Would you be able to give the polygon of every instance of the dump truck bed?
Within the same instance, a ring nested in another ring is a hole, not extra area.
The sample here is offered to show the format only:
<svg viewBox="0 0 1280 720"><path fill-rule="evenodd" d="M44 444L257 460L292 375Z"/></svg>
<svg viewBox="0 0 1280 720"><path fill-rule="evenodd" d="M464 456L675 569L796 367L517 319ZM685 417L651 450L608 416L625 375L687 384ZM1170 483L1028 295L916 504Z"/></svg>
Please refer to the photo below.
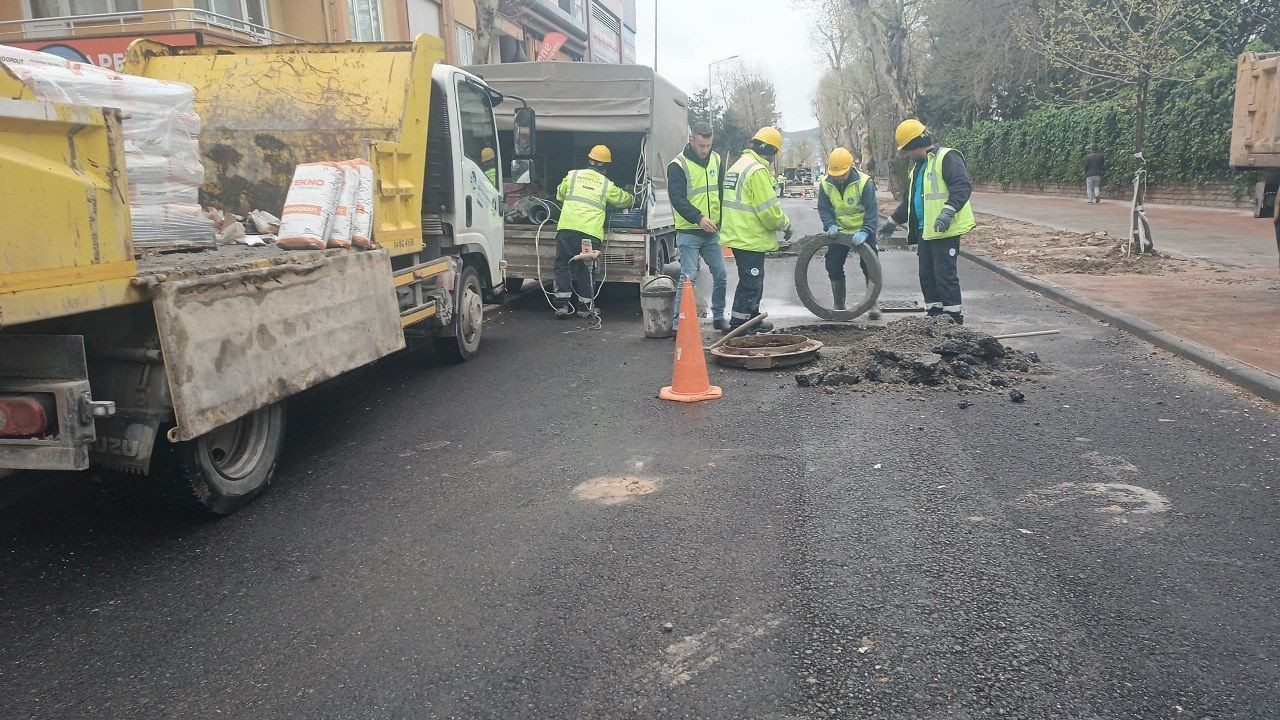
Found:
<svg viewBox="0 0 1280 720"><path fill-rule="evenodd" d="M198 252L178 252L150 254L138 258L136 284L143 284L248 271L282 265L300 265L310 263L325 257L355 252L347 249L311 250L307 251L283 250L273 244L256 247L229 245Z"/></svg>
<svg viewBox="0 0 1280 720"><path fill-rule="evenodd" d="M1239 57L1231 143L1231 165L1238 168L1280 168L1280 52L1268 53L1245 53Z"/></svg>

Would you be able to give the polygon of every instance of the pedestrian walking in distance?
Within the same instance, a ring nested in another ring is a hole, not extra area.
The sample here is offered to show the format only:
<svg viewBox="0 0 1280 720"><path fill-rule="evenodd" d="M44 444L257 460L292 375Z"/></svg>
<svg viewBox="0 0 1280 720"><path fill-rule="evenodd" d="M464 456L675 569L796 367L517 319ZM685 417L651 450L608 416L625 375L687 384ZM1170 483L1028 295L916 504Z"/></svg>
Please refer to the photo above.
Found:
<svg viewBox="0 0 1280 720"><path fill-rule="evenodd" d="M574 314L576 297L578 315L589 318L594 308L592 280L586 260L571 265L571 258L587 250L598 249L604 235L606 213L609 208L626 208L633 203L635 197L610 181L605 174L612 160L610 148L597 144L588 154L588 167L570 171L559 185L556 198L562 203L557 226L553 302L556 317L565 318Z"/></svg>
<svg viewBox="0 0 1280 720"><path fill-rule="evenodd" d="M1095 146L1085 156L1083 162L1087 200L1088 204L1098 204L1100 200L1100 190L1104 168L1104 156Z"/></svg>
<svg viewBox="0 0 1280 720"><path fill-rule="evenodd" d="M780 206L769 164L782 150L782 136L777 128L766 126L755 133L747 148L726 174L723 183L721 244L731 249L737 266L738 280L731 313L730 330L735 329L759 313L759 308L763 293L766 254L779 248L777 233L782 231L784 240L790 240L792 232L790 220ZM773 329L772 323L762 322L749 332L766 332Z"/></svg>
<svg viewBox="0 0 1280 720"><path fill-rule="evenodd" d="M876 237L878 221L878 207L874 182L871 177L855 170L852 153L844 147L836 147L828 158L827 171L819 185L818 202L818 214L828 236L850 235L854 247L867 243L878 252ZM850 249L842 245L829 245L826 252L825 265L831 284L835 310L846 310L846 279L844 267ZM875 319L881 316L878 301L870 310L869 317ZM864 284L869 285L866 263L860 259L859 264L864 277Z"/></svg>
<svg viewBox="0 0 1280 720"><path fill-rule="evenodd" d="M977 226L970 200L972 186L965 162L959 151L938 145L919 119L908 119L897 126L895 140L899 151L905 154L911 163L907 185L901 203L881 229L882 239L886 239L901 224L908 229L908 245L917 245L919 281L929 317L947 313L957 324L963 324L962 298L957 266L960 238Z"/></svg>
<svg viewBox="0 0 1280 720"><path fill-rule="evenodd" d="M692 126L688 143L681 154L672 160L667 167L668 193L675 212L675 223L680 262L681 279L693 282L697 277L700 260L705 260L712 277L711 311L714 328L721 331L728 330L728 322L725 317L727 273L719 241L723 180L721 156L712 150L714 139L713 129L707 123L697 123ZM681 293L677 293L676 319L678 323Z"/></svg>

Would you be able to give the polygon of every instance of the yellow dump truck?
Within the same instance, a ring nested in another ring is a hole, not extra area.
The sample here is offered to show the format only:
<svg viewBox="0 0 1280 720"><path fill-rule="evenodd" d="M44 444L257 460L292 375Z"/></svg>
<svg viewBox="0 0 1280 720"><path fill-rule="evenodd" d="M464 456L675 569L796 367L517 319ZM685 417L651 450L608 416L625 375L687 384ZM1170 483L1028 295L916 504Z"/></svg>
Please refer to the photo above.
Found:
<svg viewBox="0 0 1280 720"><path fill-rule="evenodd" d="M1255 217L1280 217L1277 213L1276 193L1280 186L1280 52L1264 53L1249 52L1239 56L1237 66L1237 79L1230 153L1230 163L1235 169L1260 172L1264 178L1258 182L1255 191Z"/></svg>
<svg viewBox="0 0 1280 720"><path fill-rule="evenodd" d="M129 49L125 72L192 85L202 123L198 144L205 172L201 203L238 214L260 209L279 215L297 163L364 157L374 168L373 250L290 251L239 246L135 257L119 114L116 110L38 101L16 76L0 69L0 208L7 228L0 238L0 469L84 469L92 463L141 477L143 486L175 504L210 513L228 514L255 498L271 480L284 440L284 399L424 339L450 360L464 360L479 350L485 298L504 286L501 156L493 110L504 98L476 76L445 64L442 42L422 35L412 43L175 48L140 40Z"/></svg>

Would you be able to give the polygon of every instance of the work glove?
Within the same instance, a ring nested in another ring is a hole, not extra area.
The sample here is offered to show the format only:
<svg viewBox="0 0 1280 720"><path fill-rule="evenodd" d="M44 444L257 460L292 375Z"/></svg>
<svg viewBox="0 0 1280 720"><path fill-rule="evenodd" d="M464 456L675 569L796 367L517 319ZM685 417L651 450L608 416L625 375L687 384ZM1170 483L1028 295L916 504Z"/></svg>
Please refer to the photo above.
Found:
<svg viewBox="0 0 1280 720"><path fill-rule="evenodd" d="M879 235L882 240L888 240L898 228L897 224L891 220L887 220L879 229Z"/></svg>
<svg viewBox="0 0 1280 720"><path fill-rule="evenodd" d="M934 226L935 232L945 232L949 229L956 214L956 210L948 206L944 206L940 212Z"/></svg>
<svg viewBox="0 0 1280 720"><path fill-rule="evenodd" d="M864 231L859 231L852 236L852 243L854 247L859 246L866 242L868 238L868 234Z"/></svg>
<svg viewBox="0 0 1280 720"><path fill-rule="evenodd" d="M833 223L826 228L826 235L830 237L836 237L839 233L839 229L838 225Z"/></svg>
<svg viewBox="0 0 1280 720"><path fill-rule="evenodd" d="M792 237L792 229L789 225L785 231L784 229L783 236L783 241L789 241Z"/></svg>

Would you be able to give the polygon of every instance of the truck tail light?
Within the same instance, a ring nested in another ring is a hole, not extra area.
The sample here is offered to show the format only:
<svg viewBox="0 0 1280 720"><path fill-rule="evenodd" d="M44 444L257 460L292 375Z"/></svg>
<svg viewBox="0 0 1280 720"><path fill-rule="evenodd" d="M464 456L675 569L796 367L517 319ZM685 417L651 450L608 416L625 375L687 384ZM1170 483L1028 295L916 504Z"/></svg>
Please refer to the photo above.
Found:
<svg viewBox="0 0 1280 720"><path fill-rule="evenodd" d="M19 395L17 396L0 396L0 438L24 438L44 435L49 428L51 413L41 397L29 395Z"/></svg>

